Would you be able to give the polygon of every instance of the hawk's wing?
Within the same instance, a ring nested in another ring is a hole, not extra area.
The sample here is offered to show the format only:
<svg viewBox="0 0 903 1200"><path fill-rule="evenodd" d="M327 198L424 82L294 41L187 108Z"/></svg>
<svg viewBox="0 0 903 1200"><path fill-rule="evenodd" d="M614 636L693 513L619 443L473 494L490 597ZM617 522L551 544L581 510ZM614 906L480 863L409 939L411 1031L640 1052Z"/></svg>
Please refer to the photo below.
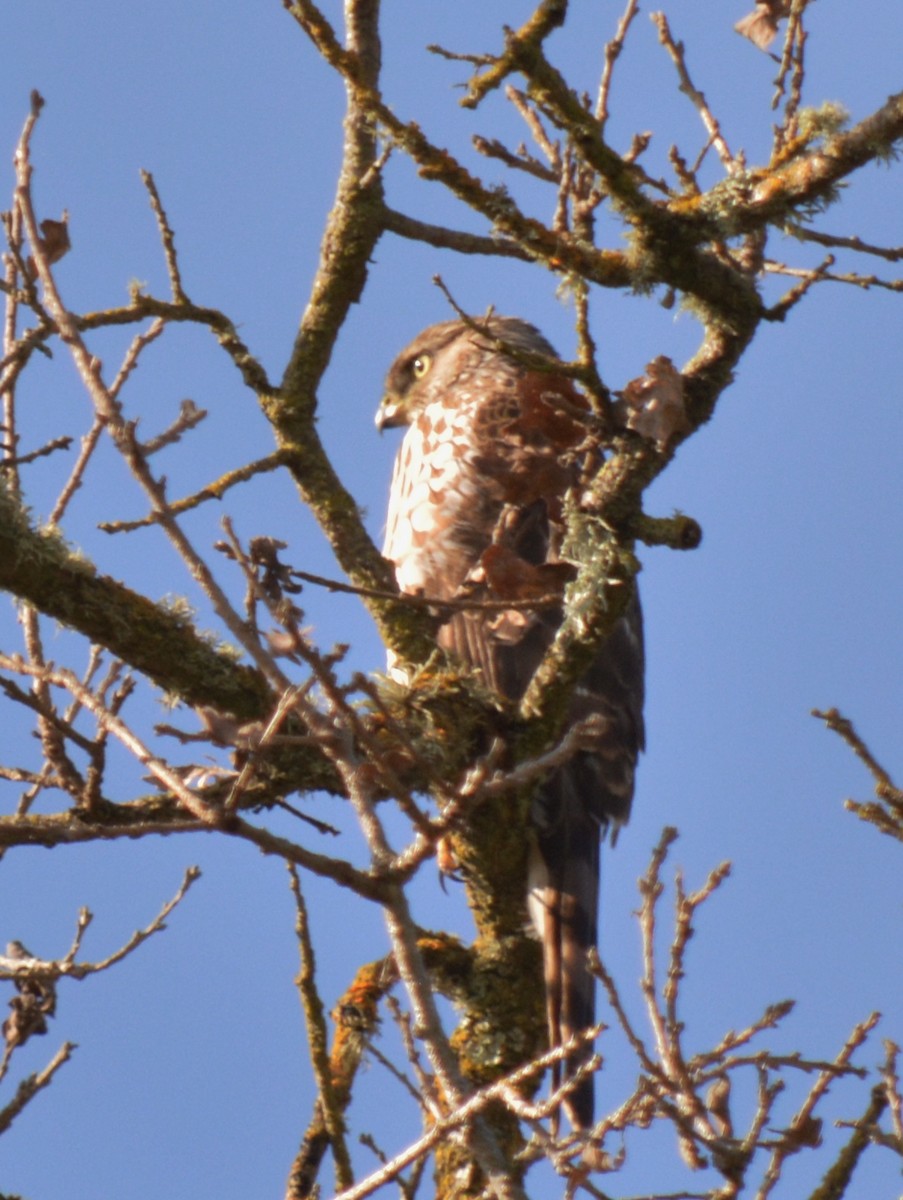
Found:
<svg viewBox="0 0 903 1200"><path fill-rule="evenodd" d="M559 595L570 568L560 560L564 497L577 482L576 451L585 434L578 414L583 402L567 380L528 371L495 352L476 367L468 360L467 389L451 386L415 414L399 454L391 491L385 554L394 562L401 589L443 600L473 593L503 599ZM568 719L595 716L599 736L543 782L532 806L536 843L530 867L530 912L543 946L550 1043L557 1047L594 1023L594 983L587 966L587 951L596 945L600 839L609 822L620 823L629 815L635 763L643 741L643 654L640 609L634 600L574 692ZM520 699L555 635L561 616L560 608L537 611L457 611L441 629L437 640L449 652L480 670L488 686L512 700ZM592 1078L576 1088L565 1105L575 1127L586 1128L593 1120ZM565 1077L592 1052L589 1045L568 1059Z"/></svg>
<svg viewBox="0 0 903 1200"><path fill-rule="evenodd" d="M596 720L592 748L579 751L539 786L532 803L532 823L537 837L528 872L530 916L542 942L550 1044L556 1048L595 1024L595 981L588 968L587 951L597 945L600 860L600 843L610 823L616 828L628 819L634 790L634 769L643 741L644 654L641 610L635 597L574 691L567 724L591 717ZM457 612L440 632L438 640L445 649L478 668L496 691L516 701L522 696L557 632L562 612L552 608L523 622L519 612L502 632L503 621L476 611ZM515 543L527 564L546 564L555 539L549 535L546 501L536 501L521 512L523 539ZM577 1086L564 1105L575 1127L587 1128L593 1124L593 1082L591 1077ZM565 1079L593 1053L592 1043L587 1043L565 1064ZM556 1069L552 1077L557 1083L562 1073Z"/></svg>

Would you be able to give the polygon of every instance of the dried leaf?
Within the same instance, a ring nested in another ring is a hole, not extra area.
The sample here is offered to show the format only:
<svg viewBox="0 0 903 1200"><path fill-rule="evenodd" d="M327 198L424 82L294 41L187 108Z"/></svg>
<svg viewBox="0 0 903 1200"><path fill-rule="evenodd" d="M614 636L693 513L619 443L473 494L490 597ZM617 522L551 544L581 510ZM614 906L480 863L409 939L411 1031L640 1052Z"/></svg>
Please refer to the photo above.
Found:
<svg viewBox="0 0 903 1200"><path fill-rule="evenodd" d="M822 1132L823 1124L822 1119L809 1115L801 1121L792 1125L785 1135L788 1141L795 1146L817 1148L822 1144Z"/></svg>
<svg viewBox="0 0 903 1200"><path fill-rule="evenodd" d="M68 213L64 211L61 221L46 219L42 221L40 226L42 235L41 246L50 264L56 263L67 253L71 246L68 225Z"/></svg>
<svg viewBox="0 0 903 1200"><path fill-rule="evenodd" d="M706 1098L706 1105L712 1117L719 1136L726 1137L733 1137L733 1132L730 1111L730 1100L731 1086L729 1077L725 1074L719 1077L713 1082Z"/></svg>
<svg viewBox="0 0 903 1200"><path fill-rule="evenodd" d="M507 547L496 542L486 549L460 589L460 596L479 599L526 601L541 600L562 594L565 584L575 576L573 564L562 562L532 564ZM489 618L487 625L496 641L514 645L521 640L527 630L536 621L536 612L527 608L501 611Z"/></svg>
<svg viewBox="0 0 903 1200"><path fill-rule="evenodd" d="M281 630L271 630L266 633L267 644L274 657L289 657L296 661L299 642L299 636L297 631Z"/></svg>
<svg viewBox="0 0 903 1200"><path fill-rule="evenodd" d="M34 974L18 976L13 980L17 993L8 1004L11 1012L2 1025L2 1033L9 1051L25 1043L31 1036L47 1034L47 1018L54 1016L56 1001L55 983L52 979L41 976L36 969ZM34 957L19 941L12 941L7 945L6 958L25 961Z"/></svg>
<svg viewBox="0 0 903 1200"><path fill-rule="evenodd" d="M735 24L735 30L755 44L760 50L767 51L778 33L778 22L789 14L792 0L758 0L754 10Z"/></svg>
<svg viewBox="0 0 903 1200"><path fill-rule="evenodd" d="M225 746L231 746L237 743L239 731L239 725L234 719L225 715L210 707L204 706L198 706L195 710L205 730L205 735L218 744Z"/></svg>
<svg viewBox="0 0 903 1200"><path fill-rule="evenodd" d="M41 235L39 244L44 256L49 264L53 264L59 261L68 251L71 247L68 224L68 213L64 210L61 220L45 219L40 223ZM29 256L26 263L27 272L31 280L37 279L37 269L33 257Z"/></svg>
<svg viewBox="0 0 903 1200"><path fill-rule="evenodd" d="M689 431L691 427L686 412L682 376L667 356L659 356L646 365L646 376L629 382L613 406L615 421L655 443L656 449L661 452L675 434Z"/></svg>
<svg viewBox="0 0 903 1200"><path fill-rule="evenodd" d="M494 544L488 547L481 557L479 569L471 574L476 582L478 577L488 585L490 594L496 598L521 600L536 599L562 592L565 582L574 577L574 567L568 563L558 562L531 564L515 552L502 545Z"/></svg>

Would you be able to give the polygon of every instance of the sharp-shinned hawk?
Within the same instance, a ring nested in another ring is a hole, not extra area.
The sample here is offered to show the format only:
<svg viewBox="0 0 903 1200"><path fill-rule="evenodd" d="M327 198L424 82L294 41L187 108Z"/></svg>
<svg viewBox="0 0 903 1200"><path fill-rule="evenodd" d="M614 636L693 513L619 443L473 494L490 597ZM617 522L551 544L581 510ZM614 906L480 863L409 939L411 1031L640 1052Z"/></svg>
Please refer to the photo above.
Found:
<svg viewBox="0 0 903 1200"><path fill-rule="evenodd" d="M560 593L571 569L562 556L566 504L580 504L581 476L589 451L586 401L566 377L535 368L516 357L518 352L555 357L553 349L534 327L519 319L494 317L475 329L458 320L426 328L393 363L377 418L379 428L407 426L392 480L384 553L394 564L401 591L443 600L476 594L495 601ZM542 942L550 1044L557 1047L594 1024L594 981L587 964L587 952L596 945L600 840L605 831L626 821L633 797L635 764L643 742L643 647L640 609L635 597L573 692L568 722L593 717L593 740L540 782L532 807L533 846L529 870L529 913ZM512 702L520 700L562 621L558 607L539 610L460 609L441 626L437 641L450 654L479 670L486 684ZM573 1125L586 1130L593 1122L593 1086L591 1077L577 1086L564 1104ZM565 1063L565 1079L592 1051L587 1045Z"/></svg>

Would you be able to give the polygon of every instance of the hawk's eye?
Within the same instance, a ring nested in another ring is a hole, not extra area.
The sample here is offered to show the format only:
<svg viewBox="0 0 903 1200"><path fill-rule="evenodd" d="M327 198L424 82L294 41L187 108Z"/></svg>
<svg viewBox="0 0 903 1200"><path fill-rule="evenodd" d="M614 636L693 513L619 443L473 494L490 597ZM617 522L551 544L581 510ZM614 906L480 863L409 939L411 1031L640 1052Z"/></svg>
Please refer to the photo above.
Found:
<svg viewBox="0 0 903 1200"><path fill-rule="evenodd" d="M428 372L432 364L432 356L428 354L422 354L413 359L411 366L412 373L415 379L422 379Z"/></svg>

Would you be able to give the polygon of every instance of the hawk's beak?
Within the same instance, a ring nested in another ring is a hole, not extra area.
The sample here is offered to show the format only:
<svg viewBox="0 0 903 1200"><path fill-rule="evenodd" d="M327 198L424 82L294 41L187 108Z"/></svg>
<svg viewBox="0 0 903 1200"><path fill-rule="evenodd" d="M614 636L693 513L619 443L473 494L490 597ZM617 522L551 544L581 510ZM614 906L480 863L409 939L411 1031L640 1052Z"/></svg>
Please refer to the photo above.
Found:
<svg viewBox="0 0 903 1200"><path fill-rule="evenodd" d="M381 433L386 429L394 428L402 424L399 414L399 404L395 399L387 395L382 400L378 408L375 418L376 429Z"/></svg>

